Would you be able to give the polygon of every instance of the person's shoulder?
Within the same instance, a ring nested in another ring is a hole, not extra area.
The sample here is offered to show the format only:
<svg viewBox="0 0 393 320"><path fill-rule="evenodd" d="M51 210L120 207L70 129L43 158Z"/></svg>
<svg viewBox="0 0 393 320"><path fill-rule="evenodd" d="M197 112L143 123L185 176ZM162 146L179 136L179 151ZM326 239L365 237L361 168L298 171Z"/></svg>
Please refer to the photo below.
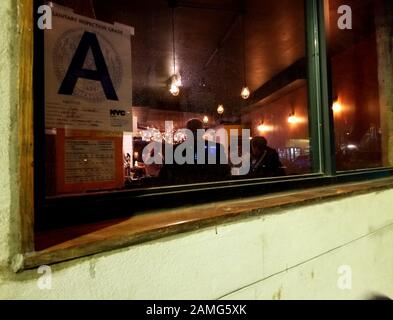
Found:
<svg viewBox="0 0 393 320"><path fill-rule="evenodd" d="M269 153L277 153L277 150L271 147L267 146L266 149L268 152Z"/></svg>

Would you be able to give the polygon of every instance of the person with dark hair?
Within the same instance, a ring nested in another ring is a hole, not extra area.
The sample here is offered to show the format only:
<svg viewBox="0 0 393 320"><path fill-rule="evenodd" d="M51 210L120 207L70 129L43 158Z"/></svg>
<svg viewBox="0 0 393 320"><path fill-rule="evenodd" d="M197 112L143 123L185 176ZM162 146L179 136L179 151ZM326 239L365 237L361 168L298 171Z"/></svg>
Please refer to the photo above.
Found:
<svg viewBox="0 0 393 320"><path fill-rule="evenodd" d="M250 175L254 177L272 177L285 175L285 170L284 170L278 154L276 150L268 146L267 138L263 137L254 137L251 141L251 164Z"/></svg>
<svg viewBox="0 0 393 320"><path fill-rule="evenodd" d="M229 164L221 164L221 159L225 152L224 147L220 144L203 140L201 145L204 145L204 160L199 159L200 155L198 152L198 130L204 130L204 125L202 121L198 119L191 119L186 123L186 128L192 133L192 137L187 137L187 139L193 139L193 144L192 142L188 145L189 147L193 146L193 163L178 164L175 159L174 164L169 164L165 163L160 173L160 179L162 183L171 184L182 184L217 181L230 177L230 168ZM209 159L215 158L215 163L209 163ZM176 153L176 149L180 147L175 145L174 154ZM184 155L189 150L183 150Z"/></svg>

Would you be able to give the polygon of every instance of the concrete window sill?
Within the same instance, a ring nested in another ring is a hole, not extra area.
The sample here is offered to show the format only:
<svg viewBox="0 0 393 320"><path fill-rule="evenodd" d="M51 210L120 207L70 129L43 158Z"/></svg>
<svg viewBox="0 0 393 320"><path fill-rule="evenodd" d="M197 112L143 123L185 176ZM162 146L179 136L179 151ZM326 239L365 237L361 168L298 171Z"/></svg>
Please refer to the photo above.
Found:
<svg viewBox="0 0 393 320"><path fill-rule="evenodd" d="M156 211L137 216L98 223L66 228L37 234L35 239L37 251L16 256L11 267L16 272L34 268L43 265L53 264L121 248L178 234L192 231L225 223L229 223L248 218L260 216L286 209L345 197L393 188L393 177L366 182L345 184L270 195L239 200L227 201L176 209Z"/></svg>

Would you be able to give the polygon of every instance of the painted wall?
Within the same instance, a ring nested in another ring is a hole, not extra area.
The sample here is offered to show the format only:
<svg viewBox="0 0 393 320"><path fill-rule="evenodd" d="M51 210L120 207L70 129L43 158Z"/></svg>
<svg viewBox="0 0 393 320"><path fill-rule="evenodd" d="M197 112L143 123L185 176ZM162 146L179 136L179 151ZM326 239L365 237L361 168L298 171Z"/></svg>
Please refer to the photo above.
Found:
<svg viewBox="0 0 393 320"><path fill-rule="evenodd" d="M33 270L17 274L8 271L7 264L11 257L19 252L17 231L19 226L17 202L17 130L18 92L16 75L18 50L11 45L18 42L18 34L15 29L16 0L2 0L0 11L1 30L0 35L0 79L10 79L0 82L0 165L0 268L0 299L72 299L110 298L139 299L256 298L279 299L304 298L365 298L373 291L393 296L393 212L392 208L393 190L352 197L280 212L227 225L221 225L199 231L59 264L52 267L52 290L40 290L37 285L42 275ZM352 290L342 290L336 285L340 276L337 271L340 266L350 266L352 271Z"/></svg>
<svg viewBox="0 0 393 320"><path fill-rule="evenodd" d="M301 86L298 87L274 100L262 105L258 105L251 110L250 114L244 115L242 120L251 119L252 123L252 132L253 136L258 136L263 135L268 141L270 146L274 148L299 147L304 147L296 143L296 141L309 140L308 110L307 93L307 87L305 81L301 81ZM288 117L294 111L298 121L295 125L288 123ZM267 128L266 132L259 132L258 127L262 121Z"/></svg>
<svg viewBox="0 0 393 320"><path fill-rule="evenodd" d="M17 25L17 0L2 0L0 8L0 49L0 131L0 237L0 266L4 265L7 261L11 253L18 250L18 235L17 228L19 223L17 202L18 196L17 180L18 132L18 81L19 31Z"/></svg>
<svg viewBox="0 0 393 320"><path fill-rule="evenodd" d="M40 290L37 285L41 275L35 270L15 275L3 274L0 283L0 298L75 299L105 298L138 299L173 299L264 298L268 299L319 298L343 299L350 298L365 298L373 291L393 296L393 216L392 207L393 190L389 190L295 209L231 224L214 227L191 233L56 265L52 269L52 290ZM342 266L350 266L352 271L352 290L342 290L336 285L340 277L337 270Z"/></svg>

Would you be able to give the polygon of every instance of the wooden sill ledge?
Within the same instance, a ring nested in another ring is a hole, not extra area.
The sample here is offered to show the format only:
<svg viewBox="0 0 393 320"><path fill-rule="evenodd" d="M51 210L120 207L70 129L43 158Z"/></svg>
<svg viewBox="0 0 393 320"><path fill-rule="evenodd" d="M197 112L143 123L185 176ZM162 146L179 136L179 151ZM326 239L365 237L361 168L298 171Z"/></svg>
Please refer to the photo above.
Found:
<svg viewBox="0 0 393 320"><path fill-rule="evenodd" d="M45 232L36 235L36 251L15 257L12 268L16 272L34 268L43 265L53 264L121 248L178 234L248 218L258 216L288 208L311 204L343 197L379 191L393 188L393 177L365 182L335 185L336 186L314 188L295 192L290 192L237 200L226 201L210 204L152 212L127 218Z"/></svg>

